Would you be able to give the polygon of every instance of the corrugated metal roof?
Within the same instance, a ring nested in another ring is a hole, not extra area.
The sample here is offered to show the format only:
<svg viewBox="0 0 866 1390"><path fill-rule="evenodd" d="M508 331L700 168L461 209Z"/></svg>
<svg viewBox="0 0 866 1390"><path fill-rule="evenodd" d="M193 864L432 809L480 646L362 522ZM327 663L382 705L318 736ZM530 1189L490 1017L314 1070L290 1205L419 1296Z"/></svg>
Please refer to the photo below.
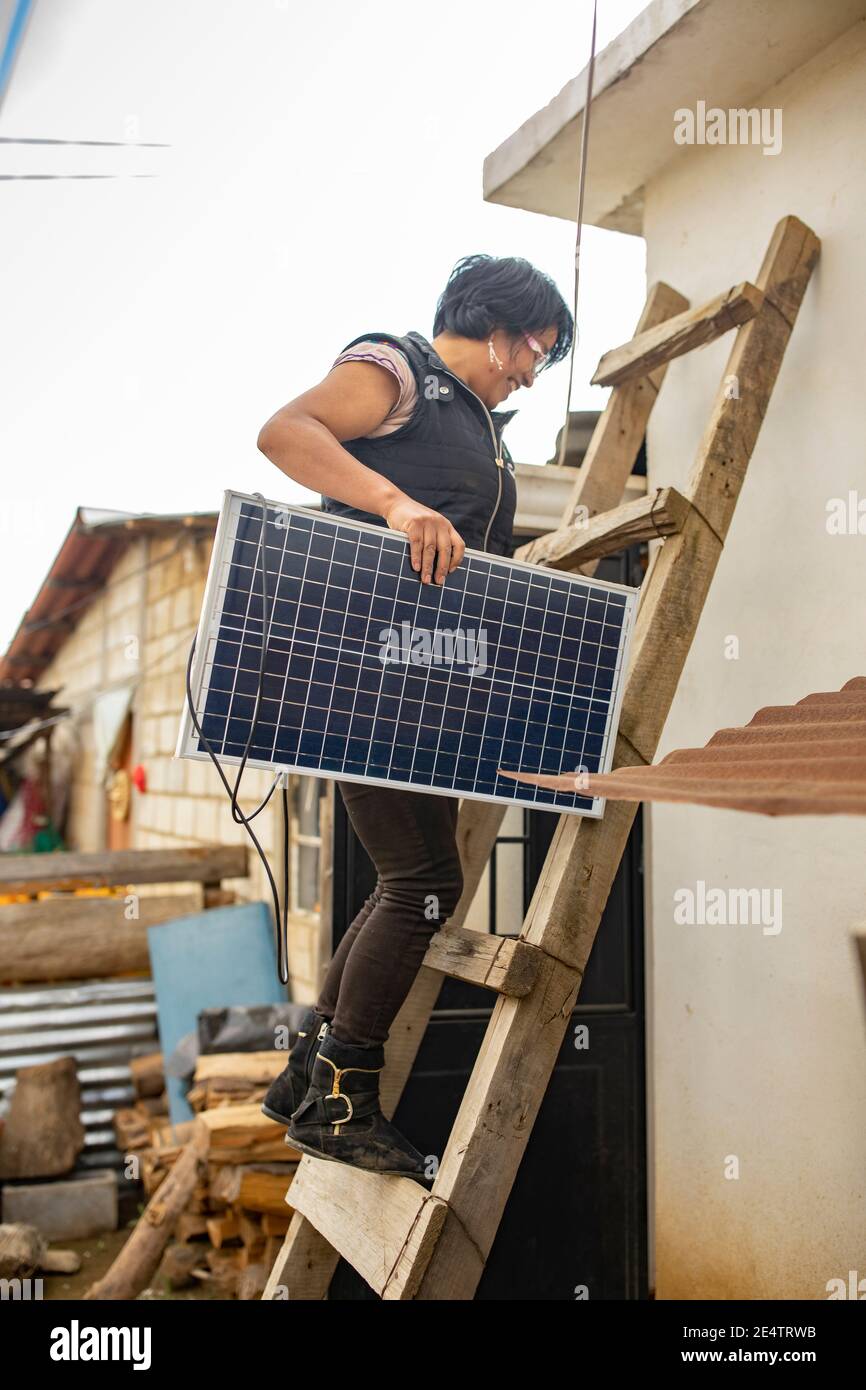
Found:
<svg viewBox="0 0 866 1390"><path fill-rule="evenodd" d="M768 815L815 814L866 814L866 676L849 680L839 692L813 693L791 706L769 706L758 711L746 727L720 729L704 747L676 750L657 764L646 767L622 767L606 775L589 775L584 784L592 794L616 801L681 802L752 811ZM552 790L575 790L575 775L552 776L504 774Z"/></svg>
<svg viewBox="0 0 866 1390"><path fill-rule="evenodd" d="M90 603L101 591L118 560L129 544L142 535L164 534L182 530L211 532L216 526L216 513L132 514L92 508L80 508L31 606L22 619L5 655L0 658L0 680L16 683L36 681L66 641Z"/></svg>

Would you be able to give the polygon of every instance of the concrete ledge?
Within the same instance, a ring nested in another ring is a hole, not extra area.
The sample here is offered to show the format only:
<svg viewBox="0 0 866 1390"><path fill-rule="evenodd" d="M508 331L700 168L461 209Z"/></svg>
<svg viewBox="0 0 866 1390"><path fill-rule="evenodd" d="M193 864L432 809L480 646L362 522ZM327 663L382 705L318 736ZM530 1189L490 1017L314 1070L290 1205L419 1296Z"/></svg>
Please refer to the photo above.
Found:
<svg viewBox="0 0 866 1390"><path fill-rule="evenodd" d="M34 1226L50 1241L82 1238L117 1229L118 1215L117 1175L113 1170L99 1169L87 1174L51 1182L4 1185L2 1194L4 1223L21 1223Z"/></svg>
<svg viewBox="0 0 866 1390"><path fill-rule="evenodd" d="M643 187L665 165L689 151L673 141L675 109L695 108L698 100L726 109L753 106L762 94L822 50L866 15L866 0L784 0L783 4L754 0L653 0L620 35L597 54L584 210L585 223L637 235L643 232ZM587 77L585 69L484 159L483 196L489 201L567 219L575 220L580 147Z"/></svg>

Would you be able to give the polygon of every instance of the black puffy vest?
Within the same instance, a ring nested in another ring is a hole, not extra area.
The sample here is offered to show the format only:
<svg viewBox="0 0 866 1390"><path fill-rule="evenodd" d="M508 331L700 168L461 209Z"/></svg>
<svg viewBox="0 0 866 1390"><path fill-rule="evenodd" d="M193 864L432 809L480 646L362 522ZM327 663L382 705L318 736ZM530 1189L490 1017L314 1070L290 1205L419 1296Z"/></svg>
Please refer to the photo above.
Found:
<svg viewBox="0 0 866 1390"><path fill-rule="evenodd" d="M512 557L516 545L512 533L516 504L514 462L501 440L503 428L518 411L490 411L462 380L451 373L428 340L414 330L402 337L380 332L362 334L345 347L370 339L391 343L407 356L416 378L419 396L410 422L382 438L363 437L342 442L344 448L366 466L389 479L410 498L443 514L452 524L469 548ZM322 495L322 511L384 527L384 518Z"/></svg>

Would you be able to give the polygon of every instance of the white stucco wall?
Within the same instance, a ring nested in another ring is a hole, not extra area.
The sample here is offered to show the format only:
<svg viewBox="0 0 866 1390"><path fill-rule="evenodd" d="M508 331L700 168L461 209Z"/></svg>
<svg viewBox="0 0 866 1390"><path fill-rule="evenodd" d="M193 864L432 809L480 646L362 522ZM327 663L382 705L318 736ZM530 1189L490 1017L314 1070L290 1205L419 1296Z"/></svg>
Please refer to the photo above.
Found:
<svg viewBox="0 0 866 1390"><path fill-rule="evenodd" d="M866 1275L866 1012L849 934L866 923L866 819L851 817L770 818L701 808L657 807L651 810L648 866L651 1033L649 1067L657 1298L827 1298L827 1280ZM866 164L866 24L860 24L755 104L783 109L783 152L772 158L754 147L672 147L673 163L645 189L648 282L665 279L698 305L729 285L756 277L775 222L789 212L801 217L822 239L822 254L796 325L659 753L705 742L718 728L746 723L762 705L788 703L866 673L866 535L830 536L826 529L826 503L855 489L866 499ZM650 483L684 487L733 338L673 363L649 424ZM711 887L782 889L782 930L770 936L759 925L685 926L674 921L674 892L702 880ZM727 636L739 638L739 659L725 659ZM739 1178L725 1177L729 1155L739 1160Z"/></svg>

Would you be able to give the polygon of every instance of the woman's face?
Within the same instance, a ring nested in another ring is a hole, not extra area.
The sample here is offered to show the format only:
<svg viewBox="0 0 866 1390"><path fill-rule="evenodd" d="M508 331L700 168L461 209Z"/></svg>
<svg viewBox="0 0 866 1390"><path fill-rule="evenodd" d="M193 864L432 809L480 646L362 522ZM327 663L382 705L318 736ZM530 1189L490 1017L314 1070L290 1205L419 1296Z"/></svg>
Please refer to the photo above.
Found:
<svg viewBox="0 0 866 1390"><path fill-rule="evenodd" d="M490 409L499 405L522 386L531 387L540 358L540 353L531 346L526 338L533 338L543 353L549 353L556 343L558 331L555 325L535 333L514 335L502 329L497 329L490 335L493 351L491 352L486 340L483 345L484 352L488 360L485 381L486 392L478 391Z"/></svg>

